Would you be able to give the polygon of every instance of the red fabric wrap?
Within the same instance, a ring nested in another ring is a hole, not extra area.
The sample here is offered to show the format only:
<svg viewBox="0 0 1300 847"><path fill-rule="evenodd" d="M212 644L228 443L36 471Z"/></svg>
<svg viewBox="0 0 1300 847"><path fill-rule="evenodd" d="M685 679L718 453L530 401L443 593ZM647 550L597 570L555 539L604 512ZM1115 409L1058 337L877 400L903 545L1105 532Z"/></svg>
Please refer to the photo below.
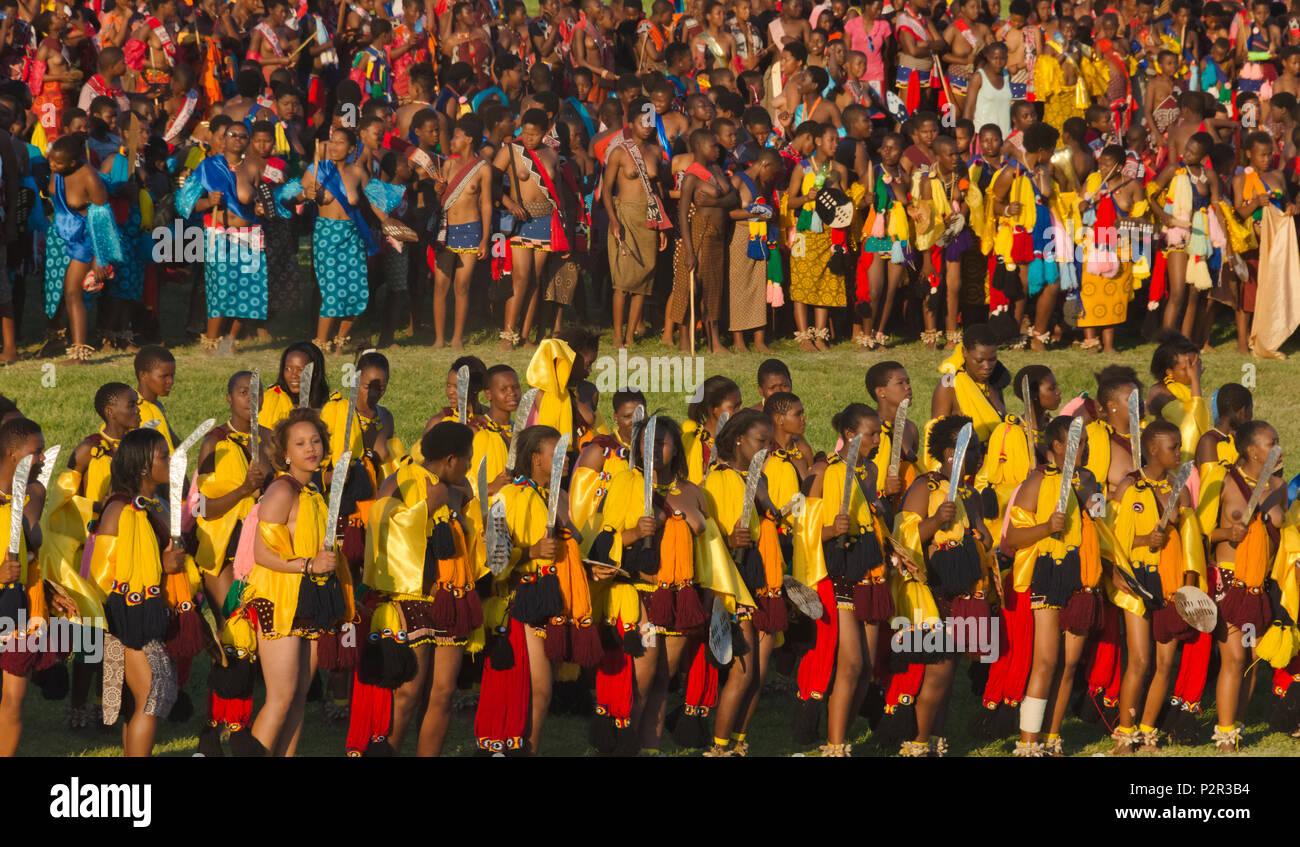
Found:
<svg viewBox="0 0 1300 847"><path fill-rule="evenodd" d="M797 673L798 695L801 700L821 699L829 688L836 660L838 637L838 611L833 587L830 578L824 578L817 583L816 589L823 606L823 616L815 621L815 638L813 646L801 658Z"/></svg>
<svg viewBox="0 0 1300 847"><path fill-rule="evenodd" d="M1104 604L1102 627L1096 642L1089 665L1088 692L1093 693L1102 693L1104 705L1112 705L1117 703L1121 678L1121 641L1119 627L1120 614L1118 608L1109 604Z"/></svg>
<svg viewBox="0 0 1300 847"><path fill-rule="evenodd" d="M1192 707L1194 712L1198 710L1206 681L1213 642L1211 633L1199 633L1196 640L1184 645L1178 675L1174 685L1173 696Z"/></svg>
<svg viewBox="0 0 1300 847"><path fill-rule="evenodd" d="M709 660L707 644L703 640L696 646L687 677L685 691L685 706L697 709L711 709L716 705L718 693L718 670Z"/></svg>
<svg viewBox="0 0 1300 847"><path fill-rule="evenodd" d="M630 717L635 687L633 660L623 652L621 643L613 649L606 650L596 669L595 695L598 712L602 710L617 722L628 721ZM615 629L621 636L626 630L620 617L616 623Z"/></svg>
<svg viewBox="0 0 1300 847"><path fill-rule="evenodd" d="M392 690L366 683L360 680L358 672L354 669L349 724L346 742L346 754L351 757L360 757L372 741L385 740L391 731L392 713Z"/></svg>
<svg viewBox="0 0 1300 847"><path fill-rule="evenodd" d="M210 693L209 705L212 725L218 725L223 723L229 726L232 732L237 731L250 724L252 709L252 698L242 699L227 699L220 697L214 691Z"/></svg>
<svg viewBox="0 0 1300 847"><path fill-rule="evenodd" d="M1002 613L1002 630L1006 632L1010 650L1001 653L991 668L983 698L985 706L994 706L1003 702L1017 706L1023 698L1033 658L1034 623L1029 592L1014 592L1012 576L1009 571L1004 578L1004 593L1007 601Z"/></svg>
<svg viewBox="0 0 1300 847"><path fill-rule="evenodd" d="M496 752L517 749L522 746L524 733L530 714L531 683L528 654L525 643L526 633L523 625L514 619L509 619L507 635L514 658L513 666L505 671L493 668L490 653L485 659L474 729L479 747Z"/></svg>

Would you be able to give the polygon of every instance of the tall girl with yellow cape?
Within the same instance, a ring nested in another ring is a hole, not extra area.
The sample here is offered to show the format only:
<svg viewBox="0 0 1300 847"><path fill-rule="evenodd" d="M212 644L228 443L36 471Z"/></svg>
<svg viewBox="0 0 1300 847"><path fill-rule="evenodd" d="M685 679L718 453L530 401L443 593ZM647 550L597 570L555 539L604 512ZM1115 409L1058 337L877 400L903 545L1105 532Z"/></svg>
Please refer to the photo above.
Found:
<svg viewBox="0 0 1300 847"><path fill-rule="evenodd" d="M39 552L42 571L73 599L83 620L103 620L105 593L95 582L82 576L81 568L85 545L89 542L88 527L92 525L110 491L111 461L124 435L140 426L140 414L136 392L124 383L110 382L100 387L94 396L94 409L103 422L101 428L79 444L47 493L48 503L42 519L43 542ZM96 668L74 655L68 723L70 729L85 729L98 723L97 707L88 701Z"/></svg>
<svg viewBox="0 0 1300 847"><path fill-rule="evenodd" d="M1217 498L1203 492L1197 511L1207 536L1215 569L1220 622L1216 635L1221 663L1216 685L1216 708L1218 719L1212 739L1220 752L1235 752L1243 734L1238 717L1246 712L1255 679L1253 639L1248 640L1249 634L1259 635L1273 620L1275 615L1264 582L1271 574L1285 515L1285 484L1275 476L1265 481L1266 489L1253 515L1245 516L1245 507L1261 475L1268 452L1279 442L1276 430L1266 422L1253 420L1240 425L1234 437L1240 456L1228 471Z"/></svg>
<svg viewBox="0 0 1300 847"><path fill-rule="evenodd" d="M1070 483L1064 512L1056 511L1068 438L1073 418L1060 415L1049 424L1044 433L1048 464L1031 472L1014 499L1010 511L1010 526L1003 539L1003 548L1014 551L1013 586L1017 593L1030 592L1034 621L1034 659L1020 713L1021 738L1014 749L1017 756L1064 755L1059 734L1073 684L1075 671L1090 633L1101 624L1101 536L1110 532L1090 515L1084 504L1095 508L1102 501L1094 476L1085 469L1086 441L1081 441L1074 477ZM1053 709L1046 742L1041 739L1044 718L1050 705Z"/></svg>
<svg viewBox="0 0 1300 847"><path fill-rule="evenodd" d="M238 371L228 382L226 398L230 412L228 422L211 430L200 445L198 461L199 506L195 509L195 531L198 543L194 558L212 605L223 617L237 605L238 596L234 597L231 610L225 607L234 578L232 566L242 524L260 497L270 472L269 447L272 431L259 425L259 456L250 457L251 441L251 371Z"/></svg>
<svg viewBox="0 0 1300 847"><path fill-rule="evenodd" d="M1002 532L1001 516L1005 513L1013 493L1027 478L1031 470L1039 465L1043 454L1042 433L1061 403L1061 391L1056 377L1048 367L1036 363L1020 369L1011 380L1011 388L1022 404L1030 411L1025 415L1007 414L1005 420L996 427L988 438L984 460L976 476L974 488L991 492L992 498L985 498L989 505L988 529L995 543L1000 543ZM1029 392L1028 398L1022 395L1027 384Z"/></svg>
<svg viewBox="0 0 1300 847"><path fill-rule="evenodd" d="M697 747L705 743L705 720L717 701L717 670L707 654L704 636L712 596L721 600L729 613L755 604L733 563L718 525L709 517L704 491L688 479L686 457L677 423L669 417L655 415L653 502L650 515L646 515L642 447L647 420L637 425L632 435L632 461L629 468L611 478L601 514L602 528L591 549L590 558L623 568L640 597L638 606L631 606L617 582L606 599L607 620L621 618L626 653L633 658L636 689L630 715L642 751L658 751L664 730L669 683L679 671L685 672L683 713L675 716L674 736L680 747ZM640 621L640 640L631 644L626 629L634 613Z"/></svg>
<svg viewBox="0 0 1300 847"><path fill-rule="evenodd" d="M259 424L271 430L294 409L302 405L302 392L305 388L307 395L306 407L320 410L331 396L326 377L324 356L320 348L308 341L301 341L288 346L281 355L276 382L266 393L259 411ZM312 365L311 381L306 387L301 384L301 377L308 364Z"/></svg>
<svg viewBox="0 0 1300 847"><path fill-rule="evenodd" d="M511 549L507 568L495 581L509 592L508 607L488 616L488 623L511 642L515 667L528 669L531 721L528 725L527 753L537 755L556 673L563 661L593 668L601 659L602 651L591 600L591 588L578 546L581 537L568 516L567 499L561 492L554 526L548 525L549 484L559 484L550 477L560 434L550 426L531 426L516 435L519 441L512 481L492 499L503 502ZM481 749L493 749L498 742L511 750L518 749L522 737L502 734L501 727L488 727L499 696L495 677L490 681L486 669L475 727Z"/></svg>
<svg viewBox="0 0 1300 847"><path fill-rule="evenodd" d="M1148 391L1146 405L1148 412L1177 426L1182 434L1181 452L1184 462L1193 459L1200 437L1210 428L1209 411L1203 396L1201 382L1204 366L1197 345L1178 333L1168 333L1152 354L1150 372L1157 381Z"/></svg>
<svg viewBox="0 0 1300 847"><path fill-rule="evenodd" d="M186 558L184 549L174 549L167 540L166 522L155 491L169 480L169 452L164 438L158 431L143 429L125 434L114 455L111 468L110 494L96 528L89 573L106 597L104 604L108 633L104 671L104 722L114 723L120 710L123 679L130 688L135 709L122 728L124 756L150 756L158 717L167 716L177 697L176 670L163 645L168 630L169 614L162 587L167 575L184 571Z"/></svg>
<svg viewBox="0 0 1300 847"><path fill-rule="evenodd" d="M1154 751L1159 747L1158 715L1165 705L1181 644L1196 641L1198 633L1181 618L1174 606L1174 593L1186 584L1206 590L1204 540L1188 488L1180 490L1166 528L1158 527L1169 502L1173 473L1181 464L1181 437L1177 427L1165 421L1153 421L1141 435L1145 466L1129 474L1111 497L1118 553L1112 578L1104 584L1111 602L1123 609L1128 650L1119 700L1119 719L1113 735L1116 741L1115 752ZM1154 644L1155 671L1148 684ZM1150 596L1146 599L1134 586L1139 586Z"/></svg>
<svg viewBox="0 0 1300 847"><path fill-rule="evenodd" d="M368 710L362 685L353 689L353 727L364 710L374 713L371 728L350 739L349 750L367 749L386 735L388 747L398 752L417 705L423 697L428 702L419 722L417 755L439 756L451 717L451 700L467 645L482 645L483 609L474 584L487 572L481 561L481 517L464 484L472 456L472 431L463 424L444 420L422 437L423 463L405 465L382 482L371 509L364 582L381 595L371 620L369 640L358 671L359 680L393 692Z"/></svg>
<svg viewBox="0 0 1300 847"><path fill-rule="evenodd" d="M779 540L780 509L774 505L766 479L759 479L747 524L742 521L751 462L757 454L770 448L773 430L771 420L766 414L745 408L731 417L717 435L717 463L704 485L709 516L723 532L737 569L756 605L751 609L738 608L736 616L744 646L739 645L725 685L721 691L715 721L713 755L728 753L732 740L743 741L749 719L753 716L774 646L788 626L789 615L783 588L786 565Z"/></svg>
<svg viewBox="0 0 1300 847"><path fill-rule="evenodd" d="M327 503L311 481L327 455L330 434L314 410L295 408L274 427L271 446L272 464L279 472L258 504L258 524L243 531L254 531L252 567L239 611L231 618L248 618L256 629L256 648L268 696L245 738L243 733L232 734L232 750L236 755L293 756L302 727L308 683L317 670L317 640L353 618L351 576L342 557L324 547Z"/></svg>
<svg viewBox="0 0 1300 847"><path fill-rule="evenodd" d="M971 420L961 416L947 416L934 423L926 449L940 468L917 479L909 489L894 523L893 544L904 564L890 576L898 616L907 620L891 641L892 659L913 665L924 664L922 683L916 698L916 736L903 744L899 754L907 757L944 756L948 747L942 734L957 658L950 628L955 620L969 632L989 631L990 608L985 589L997 573L989 551L992 543L982 521L979 498L963 482L976 465L979 450L965 453L966 467L954 468L959 433ZM945 636L939 653L917 649L920 643L930 643L926 631L940 626ZM949 493L954 470L962 481L961 490L950 500Z"/></svg>
<svg viewBox="0 0 1300 847"><path fill-rule="evenodd" d="M817 712L810 719L802 715L825 698L827 705L827 743L821 748L822 756L845 757L852 754L847 732L865 696L878 646L879 628L893 617L893 597L886 582L883 544L888 532L886 507L877 499L876 468L869 458L880 446L880 421L874 410L855 402L833 417L832 425L845 446L814 468L807 501L796 523L793 565L794 578L817 591L825 613L815 624L815 645L801 659L797 676L801 705L796 718L796 734L809 727L815 733ZM854 474L847 505L843 502L845 476ZM861 439L857 455L848 456L849 446L858 435Z"/></svg>
<svg viewBox="0 0 1300 847"><path fill-rule="evenodd" d="M714 441L720 416L734 414L743 404L740 390L734 381L726 377L714 375L705 380L700 390L701 400L688 404L687 411L688 420L682 426L681 433L690 482L701 485L714 458Z"/></svg>

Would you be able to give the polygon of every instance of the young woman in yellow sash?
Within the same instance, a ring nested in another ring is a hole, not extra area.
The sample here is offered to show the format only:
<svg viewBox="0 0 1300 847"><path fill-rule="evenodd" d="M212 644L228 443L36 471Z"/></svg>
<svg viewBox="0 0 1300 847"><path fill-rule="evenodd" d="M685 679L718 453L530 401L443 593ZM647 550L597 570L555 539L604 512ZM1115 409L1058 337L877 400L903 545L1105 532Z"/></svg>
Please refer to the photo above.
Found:
<svg viewBox="0 0 1300 847"><path fill-rule="evenodd" d="M1143 466L1127 475L1112 497L1113 523L1118 549L1112 574L1105 586L1109 599L1123 610L1128 652L1120 691L1118 725L1113 734L1116 753L1132 752L1137 747L1149 752L1158 748L1159 732L1155 725L1172 683L1180 645L1195 640L1197 633L1180 617L1174 605L1174 593L1186 584L1206 589L1204 541L1189 489L1181 489L1164 529L1159 526L1169 502L1174 473L1182 463L1178 428L1165 421L1153 421L1142 433ZM1154 664L1154 675L1147 679Z"/></svg>
<svg viewBox="0 0 1300 847"><path fill-rule="evenodd" d="M590 584L578 547L578 535L567 513L568 498L561 492L554 526L547 523L553 457L560 435L552 426L532 426L518 434L519 441L512 482L495 495L504 503L511 544L510 563L504 575L513 592L507 615L525 626L526 659L531 685L531 719L527 750L536 756L550 702L553 683L561 662L572 662L584 667L596 666L603 654L592 605Z"/></svg>
<svg viewBox="0 0 1300 847"><path fill-rule="evenodd" d="M996 500L988 500L990 510L988 529L995 543L1000 543L1002 535L1001 515L1005 514L1013 493L1040 463L1044 452L1042 434L1061 403L1061 391L1055 375L1045 365L1028 365L1016 373L1011 385L1012 392L1032 411L1032 420L1026 421L1022 415L1008 414L1005 421L997 426L988 439L983 461L975 480L975 488L980 491L991 491ZM1021 397L1025 384L1028 379L1029 398ZM1033 444L1029 443L1031 430L1033 434ZM991 509L995 501L997 509Z"/></svg>
<svg viewBox="0 0 1300 847"><path fill-rule="evenodd" d="M1213 426L1201 436L1197 444L1194 461L1198 470L1200 497L1218 497L1227 472L1240 456L1233 436L1237 430L1254 416L1253 397L1250 391L1238 383L1226 383L1214 391L1212 403L1217 416Z"/></svg>
<svg viewBox="0 0 1300 847"><path fill-rule="evenodd" d="M509 481L506 466L510 439L516 425L522 428L526 422L512 420L521 399L520 383L516 371L508 365L498 364L487 369L484 384L484 392L488 406L487 411L481 416L472 420L470 425L474 432L473 448L474 452L469 479L477 497L477 469L479 462L485 460L489 495L494 494Z"/></svg>
<svg viewBox="0 0 1300 847"><path fill-rule="evenodd" d="M939 366L941 378L932 395L931 421L956 413L971 418L975 437L985 443L998 424L1002 423L1006 412L1002 391L1010 375L999 361L997 341L986 324L975 324L964 328L962 341ZM928 458L922 459L930 471L934 469L933 461Z"/></svg>
<svg viewBox="0 0 1300 847"><path fill-rule="evenodd" d="M722 532L743 581L755 603L751 609L739 609L737 615L743 646L739 643L725 686L721 689L715 718L713 754L726 753L734 728L742 738L754 713L773 649L788 626L788 611L783 586L786 564L779 540L780 510L773 502L766 479L759 480L747 525L741 523L750 464L755 455L770 448L773 429L770 417L760 412L745 408L732 416L718 434L717 460L703 487L709 516Z"/></svg>
<svg viewBox="0 0 1300 847"><path fill-rule="evenodd" d="M1109 365L1096 374L1097 387L1095 397L1100 417L1085 425L1085 435L1088 445L1086 466L1096 479L1109 499L1117 499L1116 491L1126 477L1141 466L1141 457L1133 457L1130 436L1131 421L1128 411L1128 400L1133 391L1141 392L1142 388L1135 369L1121 365Z"/></svg>
<svg viewBox="0 0 1300 847"><path fill-rule="evenodd" d="M398 462L405 457L405 448L394 433L395 424L392 412L378 403L387 391L390 369L387 357L372 350L360 356L355 368L358 388L350 443L344 445L347 423L348 398L336 391L321 409L321 418L331 434L329 462L331 468L345 450L351 451L353 462L361 464L352 471L362 471L369 477L369 484L361 490L371 493L384 479L396 469Z"/></svg>
<svg viewBox="0 0 1300 847"><path fill-rule="evenodd" d="M1201 436L1210 428L1208 407L1202 395L1201 379L1204 369L1199 348L1185 337L1172 332L1153 352L1150 371L1157 381L1149 388L1146 399L1146 407L1149 413L1175 424L1183 435L1181 448L1184 461L1192 459Z"/></svg>
<svg viewBox="0 0 1300 847"><path fill-rule="evenodd" d="M259 423L268 429L273 429L291 410L300 406L300 395L304 388L299 379L309 362L313 366L310 384L306 388L308 398L307 407L320 410L330 397L325 370L325 361L322 351L310 342L303 341L291 345L285 349L281 356L276 383L266 392L259 414Z"/></svg>
<svg viewBox="0 0 1300 847"><path fill-rule="evenodd" d="M959 432L971 421L963 416L948 416L937 421L931 429L927 450L939 468L918 478L908 490L893 530L894 549L903 557L905 563L890 576L897 613L907 622L891 644L897 655L893 658L926 665L916 703L917 734L901 746L900 755L911 757L946 754L948 744L942 736L957 658L948 639L954 635L953 625L965 627L967 632L989 632L990 609L984 588L995 574L990 554L991 541L983 523L979 499L965 484L952 500L948 499ZM961 480L979 463L979 445L972 442L959 472ZM938 653L924 649L935 626L945 633Z"/></svg>
<svg viewBox="0 0 1300 847"><path fill-rule="evenodd" d="M1014 752L1019 756L1063 755L1059 732L1074 681L1075 671L1090 633L1101 621L1100 583L1102 576L1100 534L1105 528L1088 513L1101 499L1095 478L1086 469L1086 442L1081 440L1075 474L1070 484L1064 512L1057 509L1071 417L1059 416L1046 427L1044 435L1048 464L1032 471L1012 503L1009 528L1003 540L1004 547L1014 551L1013 580L1016 592L1030 591L1034 620L1034 658L1020 714L1021 737ZM1043 723L1049 706L1053 707L1047 739L1042 741Z"/></svg>
<svg viewBox="0 0 1300 847"><path fill-rule="evenodd" d="M436 413L426 422L425 433L442 420L450 420L470 424L470 421L459 421L458 373L461 367L469 367L469 381L467 407L467 415L472 421L485 411L478 397L484 386L487 368L483 361L476 356L468 355L459 357L452 362L445 380L445 395L449 403ZM516 422L521 430L527 422Z"/></svg>
<svg viewBox="0 0 1300 847"><path fill-rule="evenodd" d="M480 562L481 520L465 483L471 460L472 432L463 424L444 420L422 437L423 462L405 465L382 482L371 510L371 524L384 530L370 533L364 583L380 593L382 599L372 618L370 642L377 646L362 653L361 678L378 677L382 684L401 681L393 693L391 728L387 740L393 751L400 750L405 732L420 700L427 702L419 722L417 755L439 756L451 718L450 706L465 650L485 619L475 584L487 571ZM407 659L386 660L406 648L414 652L414 674Z"/></svg>
<svg viewBox="0 0 1300 847"><path fill-rule="evenodd" d="M1216 687L1216 708L1218 719L1212 739L1221 753L1235 751L1243 735L1238 717L1245 714L1254 685L1253 644L1274 617L1264 582L1271 573L1280 530L1285 519L1285 484L1276 476L1264 481L1265 492L1253 514L1245 515L1245 508L1258 481L1268 452L1279 443L1275 429L1264 421L1252 420L1240 425L1233 438L1241 455L1228 471L1217 499L1203 491L1198 507L1217 575L1214 581L1220 621L1215 633L1221 662Z"/></svg>
<svg viewBox="0 0 1300 847"><path fill-rule="evenodd" d="M251 371L239 371L229 379L226 398L230 414L226 423L211 430L201 443L198 459L199 506L195 511L195 528L198 544L194 557L212 605L223 618L227 612L226 604L234 576L231 567L243 522L259 498L270 472L269 451L272 431L259 425L259 456L249 456L251 433Z"/></svg>
<svg viewBox="0 0 1300 847"><path fill-rule="evenodd" d="M124 383L112 382L100 387L94 397L94 410L104 422L99 430L82 441L74 450L66 469L58 473L48 495L48 507L42 523L44 536L40 551L42 570L75 599L82 617L103 618L104 591L93 582L80 576L84 545L88 542L87 527L97 516L110 492L111 462L121 439L140 425L140 412L135 391ZM96 668L74 658L68 719L70 729L84 729L98 723L95 705L87 703Z"/></svg>
<svg viewBox="0 0 1300 847"><path fill-rule="evenodd" d="M36 554L42 542L40 515L45 503L45 491L38 481L44 459L44 439L39 425L18 415L0 424L0 486L9 488L9 492L0 492L0 614L10 625L0 641L0 758L15 755L22 731L22 706L31 673L53 665L61 657L53 650L58 646L27 639L33 631L46 625L54 613L76 615L77 608L58 594L51 594L48 602L42 571ZM18 463L28 456L33 456L25 502L20 504L13 501L12 479ZM24 515L16 558L8 558L12 509L19 509Z"/></svg>
<svg viewBox="0 0 1300 847"><path fill-rule="evenodd" d="M910 418L906 420L904 432L899 435L903 440L900 456L899 475L891 478L888 472L894 434L893 429L899 406L904 400L913 401L913 392L909 374L900 362L884 361L870 366L865 377L865 386L870 400L875 403L881 426L880 442L872 458L876 467L876 493L895 511L903 494L921 471L920 456L920 430Z"/></svg>
<svg viewBox="0 0 1300 847"><path fill-rule="evenodd" d="M619 391L614 393L611 407L615 426L612 435L598 435L583 448L574 467L569 486L571 516L576 526L586 534L586 528L598 511L610 480L617 474L627 469L631 450L636 410L645 407L645 397L640 391Z"/></svg>
<svg viewBox="0 0 1300 847"><path fill-rule="evenodd" d="M701 401L688 404L687 411L688 420L682 427L681 434L690 481L698 485L702 483L713 460L714 442L720 416L733 414L742 407L743 403L740 390L734 381L724 376L711 376L705 380L701 390Z"/></svg>
<svg viewBox="0 0 1300 847"><path fill-rule="evenodd" d="M798 672L799 698L805 703L827 700L827 744L820 749L824 757L846 757L852 753L847 734L866 694L872 672L882 624L887 626L894 613L894 601L887 582L884 542L889 532L886 508L878 501L877 470L869 458L881 448L879 416L869 407L855 402L836 415L831 421L844 446L815 467L804 512L798 523L793 572L796 578L818 591L826 614L817 623L814 647L802 658ZM847 506L843 503L844 479L849 472L856 476ZM848 456L849 445L858 436L862 436L856 456Z"/></svg>
<svg viewBox="0 0 1300 847"><path fill-rule="evenodd" d="M161 504L156 497L157 487L168 482L169 452L164 437L154 430L142 429L125 434L114 453L111 470L111 492L96 527L90 574L106 597L104 607L109 635L114 641L107 642L104 676L105 720L115 719L120 705L123 679L130 689L135 709L123 726L122 739L125 756L149 756L152 750L157 720L169 713L177 695L175 668L164 647L170 617L162 588L166 575L181 572L185 567L186 551L171 547ZM113 658L118 648L123 651L120 662Z"/></svg>
<svg viewBox="0 0 1300 847"><path fill-rule="evenodd" d="M232 751L238 755L293 756L301 732L308 686L317 666L317 640L352 618L351 576L343 558L324 546L327 504L311 480L327 456L329 432L313 409L294 409L274 427L271 445L272 465L279 474L268 486L259 504L259 520L253 543L254 561L239 614L251 618L256 630L258 655L267 689L266 699L245 739L232 734Z"/></svg>

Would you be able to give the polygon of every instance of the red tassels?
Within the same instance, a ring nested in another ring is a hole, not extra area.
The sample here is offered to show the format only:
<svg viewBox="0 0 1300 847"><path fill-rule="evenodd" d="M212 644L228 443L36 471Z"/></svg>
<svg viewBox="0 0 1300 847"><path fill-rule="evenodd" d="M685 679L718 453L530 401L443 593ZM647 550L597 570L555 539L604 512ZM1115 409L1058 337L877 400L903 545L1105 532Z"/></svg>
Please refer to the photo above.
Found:
<svg viewBox="0 0 1300 847"><path fill-rule="evenodd" d="M696 647L686 681L685 702L688 712L693 708L698 712L705 714L716 705L718 694L718 670L709 660L707 644L702 640Z"/></svg>
<svg viewBox="0 0 1300 847"><path fill-rule="evenodd" d="M346 754L350 757L361 757L372 742L385 742L391 730L393 695L392 690L363 682L354 669L349 723L346 745Z"/></svg>
<svg viewBox="0 0 1300 847"><path fill-rule="evenodd" d="M1009 649L1001 654L990 670L983 697L985 706L990 707L1004 702L1010 705L1018 705L1023 698L1033 656L1034 624L1029 592L1015 592L1010 572L1004 579L1004 592L1007 599L1006 607L1002 610L1002 627L1006 632Z"/></svg>
<svg viewBox="0 0 1300 847"><path fill-rule="evenodd" d="M635 686L635 680L633 670L633 661L622 649L620 640L619 645L605 652L596 670L595 693L597 714L610 716L618 726L620 722L625 726L630 719ZM615 625L616 631L621 635L625 628L620 618Z"/></svg>
<svg viewBox="0 0 1300 847"><path fill-rule="evenodd" d="M243 698L227 699L220 696L214 691L210 691L210 724L215 726L225 723L233 733L250 724L252 709L252 698Z"/></svg>
<svg viewBox="0 0 1300 847"><path fill-rule="evenodd" d="M494 669L490 653L485 659L474 729L479 749L491 753L499 752L522 751L524 747L524 733L530 714L531 681L528 656L525 642L526 634L523 624L513 619L509 619L507 635L514 661L510 668L503 670Z"/></svg>
<svg viewBox="0 0 1300 847"><path fill-rule="evenodd" d="M1119 608L1105 603L1103 614L1102 626L1089 667L1088 693L1102 693L1104 706L1117 705L1121 678L1121 645L1119 627Z"/></svg>
<svg viewBox="0 0 1300 847"><path fill-rule="evenodd" d="M822 578L815 587L823 606L823 616L815 622L815 638L813 646L801 658L797 673L798 695L801 700L821 699L828 690L834 669L838 643L838 611L833 587L830 578Z"/></svg>
<svg viewBox="0 0 1300 847"><path fill-rule="evenodd" d="M906 101L905 103L908 114L914 114L919 107L920 103L920 86L919 72L913 69L910 73L906 90Z"/></svg>
<svg viewBox="0 0 1300 847"><path fill-rule="evenodd" d="M1179 671L1174 687L1174 696L1194 710L1198 711L1206 681L1213 641L1210 633L1200 633L1197 639L1183 646Z"/></svg>

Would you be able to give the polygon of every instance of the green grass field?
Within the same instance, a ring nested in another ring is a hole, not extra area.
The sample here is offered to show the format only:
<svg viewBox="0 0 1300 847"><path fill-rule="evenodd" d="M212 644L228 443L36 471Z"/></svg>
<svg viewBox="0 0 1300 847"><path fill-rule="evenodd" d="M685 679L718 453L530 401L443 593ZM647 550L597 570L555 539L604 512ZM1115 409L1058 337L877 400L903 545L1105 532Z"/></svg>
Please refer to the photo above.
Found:
<svg viewBox="0 0 1300 847"><path fill-rule="evenodd" d="M103 356L88 366L68 366L32 359L40 325L30 293L23 362L0 370L0 392L15 398L23 412L43 425L48 445L62 444L66 452L99 426L90 403L97 386L114 379L135 384L129 355ZM927 351L918 344L902 344L883 353L866 354L845 343L822 355L800 353L792 342L782 341L773 348L792 368L795 390L807 405L809 441L820 450L832 447L830 417L850 401L865 400L863 373L872 363L887 358L901 361L911 374L916 399L913 416L918 422L926 417L941 355ZM275 370L281 345L246 344L239 358L205 357L195 345L175 347L179 365L174 392L164 401L173 426L182 436L207 416L225 421L224 385L233 370L258 366L267 380ZM445 405L444 379L454 354L417 345L409 341L388 352L393 368L385 403L395 415L398 433L408 444L421 433L428 415ZM1234 354L1217 352L1205 356L1207 391L1224 382L1242 380L1244 366L1255 366L1256 415L1275 423L1286 446L1300 440L1300 396L1292 393L1298 366L1287 361L1256 363ZM46 702L34 688L25 705L25 730L20 752L27 755L120 755L118 729L69 732L63 722L64 703ZM773 672L749 738L755 755L786 755L816 752L797 749L790 740L789 721L794 699L792 678ZM1107 361L1070 348L1043 354L1007 351L1002 358L1011 371L1034 361L1052 366L1067 397L1095 388L1091 374ZM1262 673L1248 718L1244 755L1294 755L1300 752L1300 742L1269 732L1263 718L1269 698L1267 673ZM963 670L958 675L947 732L953 755L1006 755L1011 741L973 747L964 727L977 704ZM588 755L585 717L556 716L548 723L543 754ZM706 356L703 373L728 375L741 386L747 404L756 400L755 371L763 356L751 353ZM325 723L317 704L310 704L301 753L313 755L342 755L345 729ZM1068 751L1085 755L1109 751L1111 744L1096 727L1071 718L1063 730ZM197 716L184 725L162 724L157 753L186 756L194 750L201 721ZM170 343L184 345L182 311L189 289L178 285L164 291L164 331ZM503 360L524 372L529 353L522 351L501 355L495 351L495 333L480 328L469 349L490 364ZM445 752L464 755L473 751L471 706L457 712ZM1214 752L1208 742L1213 717L1211 684L1202 721L1204 746L1169 748L1163 755L1205 755ZM854 725L855 754L893 754L872 744L865 719ZM206 660L199 659L189 686L201 714L206 693ZM680 394L651 395L650 406L681 417L686 403ZM1115 358L1144 372L1150 360L1151 345L1132 347ZM328 358L329 383L336 388L349 357ZM646 356L675 354L651 340L629 352ZM272 326L281 340L301 335L301 327ZM1215 338L1225 350L1232 344Z"/></svg>

